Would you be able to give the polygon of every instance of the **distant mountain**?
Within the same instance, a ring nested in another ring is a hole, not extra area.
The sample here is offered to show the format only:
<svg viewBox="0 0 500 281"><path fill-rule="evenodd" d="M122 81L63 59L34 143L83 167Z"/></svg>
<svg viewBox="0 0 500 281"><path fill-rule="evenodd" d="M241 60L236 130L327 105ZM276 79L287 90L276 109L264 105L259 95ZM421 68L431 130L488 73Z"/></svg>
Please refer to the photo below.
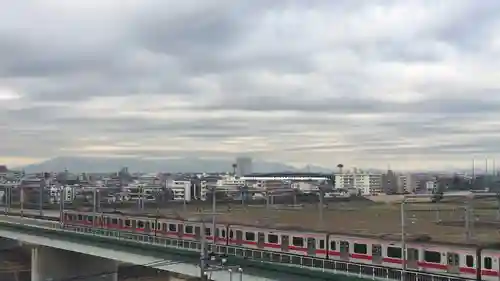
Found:
<svg viewBox="0 0 500 281"><path fill-rule="evenodd" d="M129 171L134 172L157 172L161 171L168 172L218 172L231 171L234 161L225 159L189 158L156 159L126 158L74 157L73 157L58 157L40 163L32 164L22 168L28 173L47 171L62 171L66 169L73 173L85 172L89 173L106 172L117 172L123 167L128 167ZM254 161L253 164L253 172L306 172L331 173L332 171L321 167L309 165L303 168L298 168L277 162Z"/></svg>

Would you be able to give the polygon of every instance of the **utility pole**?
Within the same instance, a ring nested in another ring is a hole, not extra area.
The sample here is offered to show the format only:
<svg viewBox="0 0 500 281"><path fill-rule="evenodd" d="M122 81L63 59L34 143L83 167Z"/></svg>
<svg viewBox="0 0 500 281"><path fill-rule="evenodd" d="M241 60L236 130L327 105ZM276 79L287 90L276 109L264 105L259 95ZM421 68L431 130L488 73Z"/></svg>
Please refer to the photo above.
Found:
<svg viewBox="0 0 500 281"><path fill-rule="evenodd" d="M319 186L319 201L318 205L319 209L319 223L321 227L323 227L324 217L324 191L322 186Z"/></svg>
<svg viewBox="0 0 500 281"><path fill-rule="evenodd" d="M63 224L64 222L64 207L65 195L66 187L64 186L60 186L60 199L59 197L60 203L60 223Z"/></svg>
<svg viewBox="0 0 500 281"><path fill-rule="evenodd" d="M207 257L207 251L206 238L206 234L205 232L206 230L204 218L202 218L202 224L201 235L200 240L201 238L200 261L200 268L201 272L200 273L201 281L208 281L207 268L207 263L206 265Z"/></svg>
<svg viewBox="0 0 500 281"><path fill-rule="evenodd" d="M211 253L208 253L207 243L206 238L206 231L205 216L203 216L208 214L202 214L202 227L200 235L200 241L201 245L200 254L200 273L201 281L209 281L210 279L208 274L212 272L225 271L229 272L230 277L230 281L234 280L233 279L233 272L235 271L239 273L239 281L243 281L243 271L241 267L236 265L232 266L227 264L227 258L213 251L215 248L215 244L213 245ZM216 236L215 230L213 230L212 235ZM217 214L212 214L213 217Z"/></svg>
<svg viewBox="0 0 500 281"><path fill-rule="evenodd" d="M97 197L97 188L95 185L93 188L93 217L92 221L93 227L94 229L96 225L96 213Z"/></svg>
<svg viewBox="0 0 500 281"><path fill-rule="evenodd" d="M43 214L43 195L46 184L47 178L46 174L45 172L43 178L40 183L39 194L39 214L42 218Z"/></svg>
<svg viewBox="0 0 500 281"><path fill-rule="evenodd" d="M472 198L471 196L466 199L465 212L464 211L465 226L465 233L466 231L465 237L467 242L471 242L471 240L473 236L473 229L472 231L474 221L470 219L473 214Z"/></svg>
<svg viewBox="0 0 500 281"><path fill-rule="evenodd" d="M216 188L214 185L212 188L212 222L213 234L212 232L213 241L214 247L215 245L217 240L216 239L217 235L216 226Z"/></svg>
<svg viewBox="0 0 500 281"><path fill-rule="evenodd" d="M405 220L406 222L405 213L405 209L406 199L402 199L404 200L401 203L401 241L402 261L403 259L402 268L401 281L405 281L405 277L407 265L407 258L406 243L406 239L405 235L406 229L405 230L406 225Z"/></svg>
<svg viewBox="0 0 500 281"><path fill-rule="evenodd" d="M24 191L24 187L22 183L20 185L20 213L22 218L24 215L24 198L25 200Z"/></svg>

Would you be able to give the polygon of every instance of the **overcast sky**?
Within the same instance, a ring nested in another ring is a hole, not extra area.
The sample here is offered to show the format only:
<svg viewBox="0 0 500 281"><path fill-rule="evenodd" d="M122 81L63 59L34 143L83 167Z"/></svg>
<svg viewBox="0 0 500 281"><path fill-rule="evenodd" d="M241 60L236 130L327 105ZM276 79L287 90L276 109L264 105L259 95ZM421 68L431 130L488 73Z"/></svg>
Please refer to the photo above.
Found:
<svg viewBox="0 0 500 281"><path fill-rule="evenodd" d="M396 169L469 167L472 158L498 157L500 153L500 0L380 1L327 0L323 1L216 0L74 0L14 1L0 0L0 156L0 161L12 165L22 165L57 156L80 155L98 155L154 157L198 156L203 157L233 157L239 154L247 154L259 159L278 161L299 165L310 163L333 168L340 162L348 166L384 168L389 164Z"/></svg>

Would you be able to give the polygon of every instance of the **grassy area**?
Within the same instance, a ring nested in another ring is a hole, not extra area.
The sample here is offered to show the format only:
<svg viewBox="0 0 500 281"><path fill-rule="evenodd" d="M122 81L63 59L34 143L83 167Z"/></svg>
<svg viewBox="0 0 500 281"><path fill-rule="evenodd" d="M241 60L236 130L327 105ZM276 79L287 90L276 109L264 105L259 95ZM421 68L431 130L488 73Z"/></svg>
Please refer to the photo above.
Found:
<svg viewBox="0 0 500 281"><path fill-rule="evenodd" d="M376 236L387 235L397 236L401 231L401 217L399 204L360 204L336 203L329 206L323 210L323 219L321 220L319 209L316 204L305 205L301 208L296 209L259 206L249 207L234 206L230 208L226 206L218 208L218 221L239 224L244 224L274 227L291 227L299 229L326 231L337 233L372 235ZM433 241L464 243L465 231L463 220L465 212L461 204L430 204L407 204L406 209L406 233L410 236L430 236ZM498 240L500 237L495 227L481 227L479 221L496 220L497 210L484 208L474 210L475 225L473 230L474 236L478 241L487 242ZM191 216L201 210L189 210L184 211L178 210L180 216ZM437 224L436 221L454 222L454 225ZM206 208L202 211L211 212L211 208Z"/></svg>

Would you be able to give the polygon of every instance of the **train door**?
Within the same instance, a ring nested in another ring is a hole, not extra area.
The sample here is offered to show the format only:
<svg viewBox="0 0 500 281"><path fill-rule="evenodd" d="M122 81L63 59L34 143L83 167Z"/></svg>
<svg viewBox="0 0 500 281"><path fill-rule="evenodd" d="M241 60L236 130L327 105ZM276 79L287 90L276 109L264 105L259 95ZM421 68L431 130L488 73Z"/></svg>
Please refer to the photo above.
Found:
<svg viewBox="0 0 500 281"><path fill-rule="evenodd" d="M341 259L345 260L349 260L350 255L349 242L347 241L340 241L340 255Z"/></svg>
<svg viewBox="0 0 500 281"><path fill-rule="evenodd" d="M448 272L453 273L459 273L459 256L457 253L449 252L447 254L447 262Z"/></svg>
<svg viewBox="0 0 500 281"><path fill-rule="evenodd" d="M372 255L373 263L377 264L381 264L383 261L382 246L379 244L372 244Z"/></svg>
<svg viewBox="0 0 500 281"><path fill-rule="evenodd" d="M407 248L407 258L406 256L407 262L407 267L410 268L418 268L419 254L419 250L414 248Z"/></svg>
<svg viewBox="0 0 500 281"><path fill-rule="evenodd" d="M146 221L144 222L145 226L144 224L145 233L150 233L151 231L151 223L150 221Z"/></svg>
<svg viewBox="0 0 500 281"><path fill-rule="evenodd" d="M281 235L281 250L284 252L288 252L289 248L289 236L287 235Z"/></svg>
<svg viewBox="0 0 500 281"><path fill-rule="evenodd" d="M243 237L243 231L241 230L236 230L236 244L238 245L242 245Z"/></svg>
<svg viewBox="0 0 500 281"><path fill-rule="evenodd" d="M195 226L194 230L195 238L198 240L202 239L201 238L201 227L199 226Z"/></svg>
<svg viewBox="0 0 500 281"><path fill-rule="evenodd" d="M135 231L133 232L137 231L137 220L133 219L129 220L131 221L131 225L132 231Z"/></svg>
<svg viewBox="0 0 500 281"><path fill-rule="evenodd" d="M161 235L162 229L162 223L157 220L156 223L156 232L159 234L157 235Z"/></svg>
<svg viewBox="0 0 500 281"><path fill-rule="evenodd" d="M262 232L258 232L257 238L258 240L257 239L257 244L258 248L264 248L265 244L265 234Z"/></svg>
<svg viewBox="0 0 500 281"><path fill-rule="evenodd" d="M216 234L217 238L217 239L219 242L223 242L225 243L227 239L226 234L226 229L223 227L218 227L217 230Z"/></svg>
<svg viewBox="0 0 500 281"><path fill-rule="evenodd" d="M184 225L182 223L178 223L180 224L177 224L177 233L179 238L182 238L184 235Z"/></svg>
<svg viewBox="0 0 500 281"><path fill-rule="evenodd" d="M307 238L307 251L308 255L314 256L316 253L316 239L314 238Z"/></svg>

